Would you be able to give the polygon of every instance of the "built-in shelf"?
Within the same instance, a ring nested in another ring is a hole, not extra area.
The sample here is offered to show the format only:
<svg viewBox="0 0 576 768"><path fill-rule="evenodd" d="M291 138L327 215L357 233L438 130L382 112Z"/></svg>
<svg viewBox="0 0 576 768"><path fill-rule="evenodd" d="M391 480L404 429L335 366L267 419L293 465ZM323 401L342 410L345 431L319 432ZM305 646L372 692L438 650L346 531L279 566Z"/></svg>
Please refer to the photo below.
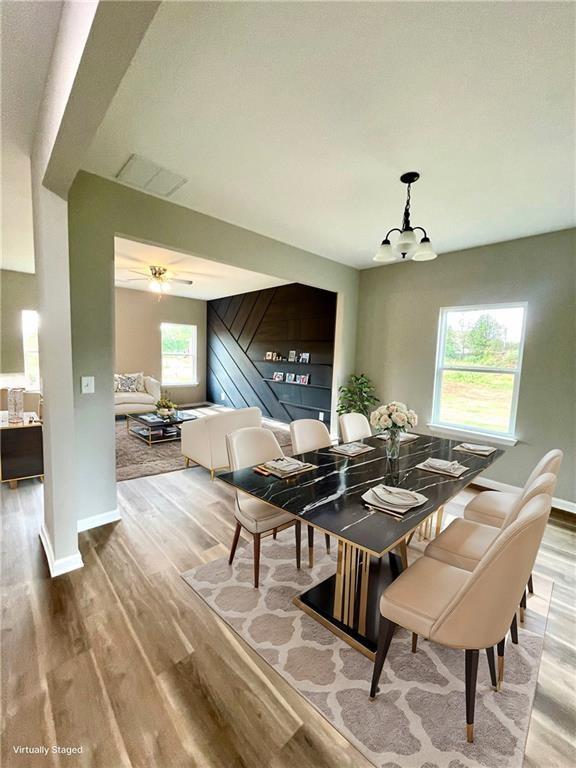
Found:
<svg viewBox="0 0 576 768"><path fill-rule="evenodd" d="M306 405L301 404L283 400L279 400L280 403L297 408L303 409L320 412L330 413L330 408L326 408Z"/></svg>
<svg viewBox="0 0 576 768"><path fill-rule="evenodd" d="M256 360L253 362L259 363L276 364L276 363L284 365L310 366L321 366L332 367L332 363L308 362L310 363L300 363L296 361L280 360L267 360Z"/></svg>
<svg viewBox="0 0 576 768"><path fill-rule="evenodd" d="M266 378L263 380L270 383L292 385L300 387L308 387L320 389L331 390L332 388L327 386L321 385L309 384L305 384L294 382L290 382L271 379Z"/></svg>

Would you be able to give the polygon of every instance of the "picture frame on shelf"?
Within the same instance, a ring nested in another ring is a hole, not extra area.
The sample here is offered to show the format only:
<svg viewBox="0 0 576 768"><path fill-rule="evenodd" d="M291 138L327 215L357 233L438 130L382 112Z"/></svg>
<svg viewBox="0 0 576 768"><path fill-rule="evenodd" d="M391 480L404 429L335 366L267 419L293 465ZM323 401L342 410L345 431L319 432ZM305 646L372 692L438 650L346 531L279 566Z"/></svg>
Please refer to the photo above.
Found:
<svg viewBox="0 0 576 768"><path fill-rule="evenodd" d="M284 373L282 372L274 372L272 378L273 381L282 382L284 381Z"/></svg>
<svg viewBox="0 0 576 768"><path fill-rule="evenodd" d="M271 351L269 351L265 353L265 360L273 360L273 354L275 354Z"/></svg>
<svg viewBox="0 0 576 768"><path fill-rule="evenodd" d="M310 377L309 374L298 374L296 377L296 383L303 385L308 385Z"/></svg>
<svg viewBox="0 0 576 768"><path fill-rule="evenodd" d="M297 351L295 350L291 350L289 351L288 360L290 362L297 362Z"/></svg>
<svg viewBox="0 0 576 768"><path fill-rule="evenodd" d="M286 383L295 383L295 374L293 373L286 373L286 377L285 379Z"/></svg>
<svg viewBox="0 0 576 768"><path fill-rule="evenodd" d="M306 364L310 363L310 353L308 352L302 352L299 354L299 358L298 362Z"/></svg>

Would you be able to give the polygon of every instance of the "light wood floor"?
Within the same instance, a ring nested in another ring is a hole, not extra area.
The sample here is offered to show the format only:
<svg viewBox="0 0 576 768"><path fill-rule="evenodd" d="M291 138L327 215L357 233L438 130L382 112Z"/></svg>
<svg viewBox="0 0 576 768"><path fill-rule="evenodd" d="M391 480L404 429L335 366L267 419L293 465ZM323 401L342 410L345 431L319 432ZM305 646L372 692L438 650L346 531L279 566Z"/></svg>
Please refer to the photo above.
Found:
<svg viewBox="0 0 576 768"><path fill-rule="evenodd" d="M225 627L178 576L193 565L226 555L234 529L230 490L222 483L210 481L204 469L197 468L118 484L122 522L79 535L85 568L51 581L38 538L42 502L41 487L36 481L23 482L15 492L2 487L2 767L170 768L184 766L267 768L367 768L368 762L272 670ZM553 523L549 525L536 568L556 581L527 752L527 767L576 765L574 750L575 529ZM14 754L13 746L55 745L83 748L83 755L36 757Z"/></svg>

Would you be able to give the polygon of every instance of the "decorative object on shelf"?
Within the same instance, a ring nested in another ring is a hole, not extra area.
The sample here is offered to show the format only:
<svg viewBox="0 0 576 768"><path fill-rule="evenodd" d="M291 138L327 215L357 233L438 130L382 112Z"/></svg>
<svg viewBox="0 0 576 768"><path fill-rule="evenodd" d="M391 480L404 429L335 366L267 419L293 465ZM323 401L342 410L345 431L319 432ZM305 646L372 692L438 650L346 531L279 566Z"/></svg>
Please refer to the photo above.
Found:
<svg viewBox="0 0 576 768"><path fill-rule="evenodd" d="M337 410L338 414L355 413L360 413L367 417L369 416L370 410L379 400L374 393L374 386L369 377L364 374L358 375L351 375L347 386L339 386L339 398Z"/></svg>
<svg viewBox="0 0 576 768"><path fill-rule="evenodd" d="M405 173L400 177L400 181L407 185L407 195L401 228L393 228L388 231L373 259L374 261L382 263L390 263L411 259L415 261L427 261L438 257L432 246L425 229L419 226L412 227L410 220L411 185L418 180L420 176L418 172L413 171ZM391 243L389 237L394 232L400 233L395 245ZM419 243L415 233L418 229L424 234Z"/></svg>
<svg viewBox="0 0 576 768"><path fill-rule="evenodd" d="M272 377L273 381L277 381L280 382L284 381L284 373L282 372L274 372Z"/></svg>
<svg viewBox="0 0 576 768"><path fill-rule="evenodd" d="M310 353L306 352L300 352L298 362L306 364L310 363Z"/></svg>
<svg viewBox="0 0 576 768"><path fill-rule="evenodd" d="M270 351L265 353L265 360L271 360L275 359L273 357L274 353Z"/></svg>
<svg viewBox="0 0 576 768"><path fill-rule="evenodd" d="M162 398L157 401L156 406L157 412L160 417L166 418L174 414L177 405L170 400L166 398Z"/></svg>
<svg viewBox="0 0 576 768"><path fill-rule="evenodd" d="M289 351L288 360L290 362L296 362L297 360L297 353L295 350L291 350Z"/></svg>
<svg viewBox="0 0 576 768"><path fill-rule="evenodd" d="M371 413L370 420L371 426L380 432L388 432L388 438L386 445L386 453L388 458L393 459L398 459L401 439L401 433L416 426L418 422L418 417L414 410L408 408L404 403L397 401L393 401L385 405L384 404Z"/></svg>
<svg viewBox="0 0 576 768"><path fill-rule="evenodd" d="M19 424L23 423L24 417L24 396L25 388L17 387L8 389L8 418L9 424Z"/></svg>
<svg viewBox="0 0 576 768"><path fill-rule="evenodd" d="M287 383L295 383L295 374L293 373L286 373L286 379L285 379Z"/></svg>
<svg viewBox="0 0 576 768"><path fill-rule="evenodd" d="M296 377L296 383L303 385L308 385L309 383L309 374L298 374Z"/></svg>

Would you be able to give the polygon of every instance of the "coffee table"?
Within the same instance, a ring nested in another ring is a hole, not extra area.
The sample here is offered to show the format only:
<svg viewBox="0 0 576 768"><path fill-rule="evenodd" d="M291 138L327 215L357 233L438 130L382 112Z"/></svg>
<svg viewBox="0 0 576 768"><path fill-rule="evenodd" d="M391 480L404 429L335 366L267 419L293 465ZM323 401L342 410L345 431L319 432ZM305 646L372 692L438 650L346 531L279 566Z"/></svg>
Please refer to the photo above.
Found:
<svg viewBox="0 0 576 768"><path fill-rule="evenodd" d="M181 437L181 425L186 422L194 420L199 417L189 410L176 410L173 415L164 418L159 416L155 412L127 414L126 421L128 433L144 442L150 447L154 444L160 442L179 441Z"/></svg>

